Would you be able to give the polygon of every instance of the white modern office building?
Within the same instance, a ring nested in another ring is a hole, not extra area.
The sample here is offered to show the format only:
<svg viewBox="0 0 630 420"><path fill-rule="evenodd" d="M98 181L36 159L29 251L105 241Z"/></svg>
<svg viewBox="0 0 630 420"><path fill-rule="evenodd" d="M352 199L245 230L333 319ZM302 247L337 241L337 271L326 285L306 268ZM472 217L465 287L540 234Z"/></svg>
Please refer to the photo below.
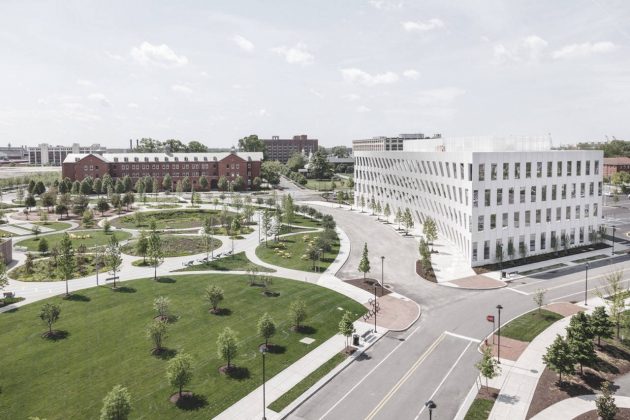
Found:
<svg viewBox="0 0 630 420"><path fill-rule="evenodd" d="M497 138L446 138L440 137L403 139L401 148L386 150L372 143L369 150L355 149L355 202L359 202L362 195L367 203L373 198L384 206L389 204L392 211L409 208L417 224L430 217L436 221L441 237L451 241L474 267L500 261L497 255L503 251L503 259L518 258L524 251L529 255L554 252L554 245L562 249L563 238L573 247L593 242L602 220L602 187L603 151L553 151L550 138L515 137Z"/></svg>

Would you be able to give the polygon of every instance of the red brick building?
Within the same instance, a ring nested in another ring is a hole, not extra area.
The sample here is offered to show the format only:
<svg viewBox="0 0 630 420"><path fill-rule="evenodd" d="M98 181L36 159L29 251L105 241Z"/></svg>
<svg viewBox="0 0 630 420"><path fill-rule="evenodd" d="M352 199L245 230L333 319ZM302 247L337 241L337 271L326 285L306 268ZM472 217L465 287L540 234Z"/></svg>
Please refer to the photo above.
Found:
<svg viewBox="0 0 630 420"><path fill-rule="evenodd" d="M614 173L622 171L626 172L630 172L630 157L613 157L611 158L604 158L603 171L603 176L608 177L612 176Z"/></svg>
<svg viewBox="0 0 630 420"><path fill-rule="evenodd" d="M62 166L62 177L80 181L89 176L95 179L101 178L108 173L114 180L128 176L135 182L140 178L149 176L157 179L161 186L163 178L168 174L172 177L173 185L187 176L194 188L198 184L198 180L202 175L206 177L209 183L210 189L217 189L218 180L224 175L229 183L234 181L238 175L244 179L246 189L250 189L255 178L260 176L263 154L259 152L239 152L234 151L221 153L157 153L69 154L65 159Z"/></svg>
<svg viewBox="0 0 630 420"><path fill-rule="evenodd" d="M289 158L295 153L303 153L307 155L314 153L318 150L318 139L310 139L305 135L296 135L291 139L280 139L279 136L272 136L272 139L262 139L266 147L267 157L270 160L276 160L286 164Z"/></svg>

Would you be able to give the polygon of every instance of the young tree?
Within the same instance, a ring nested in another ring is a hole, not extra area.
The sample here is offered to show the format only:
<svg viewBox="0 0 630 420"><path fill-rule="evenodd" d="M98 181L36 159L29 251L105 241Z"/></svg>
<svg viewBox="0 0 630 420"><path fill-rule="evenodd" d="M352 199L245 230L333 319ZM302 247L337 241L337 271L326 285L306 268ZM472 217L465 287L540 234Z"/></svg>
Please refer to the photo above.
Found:
<svg viewBox="0 0 630 420"><path fill-rule="evenodd" d="M227 191L229 184L227 179L225 176L221 176L218 181L217 186L220 191Z"/></svg>
<svg viewBox="0 0 630 420"><path fill-rule="evenodd" d="M34 235L35 235L35 239L37 240L40 238L38 237L41 232L41 229L39 225L34 225L32 229L31 229Z"/></svg>
<svg viewBox="0 0 630 420"><path fill-rule="evenodd" d="M45 254L44 255L48 253L49 247L48 242L45 237L42 237L39 241L38 246L38 250L41 254Z"/></svg>
<svg viewBox="0 0 630 420"><path fill-rule="evenodd" d="M126 387L120 385L116 385L105 397L103 400L103 405L100 416L100 420L127 420L131 411L131 397Z"/></svg>
<svg viewBox="0 0 630 420"><path fill-rule="evenodd" d="M171 175L167 173L164 177L162 182L162 186L165 191L170 192L172 187L172 179Z"/></svg>
<svg viewBox="0 0 630 420"><path fill-rule="evenodd" d="M193 360L191 356L185 353L179 353L168 362L166 375L170 385L174 387L178 388L178 399L182 398L183 387L191 382L193 374L193 370L192 368Z"/></svg>
<svg viewBox="0 0 630 420"><path fill-rule="evenodd" d="M484 347L482 358L475 366L479 371L481 375L486 381L486 388L488 388L488 380L493 379L501 373L501 369L496 359L492 355L490 347Z"/></svg>
<svg viewBox="0 0 630 420"><path fill-rule="evenodd" d="M151 265L154 269L154 280L157 281L157 268L161 263L163 261L164 257L163 245L159 234L154 230L153 230L148 239L147 253L149 257L149 261Z"/></svg>
<svg viewBox="0 0 630 420"><path fill-rule="evenodd" d="M438 238L437 225L433 218L429 217L427 217L423 225L423 233L427 239L427 240L431 245Z"/></svg>
<svg viewBox="0 0 630 420"><path fill-rule="evenodd" d="M265 340L265 350L268 349L268 340L275 334L276 330L276 325L271 317L268 313L264 313L262 317L259 320L257 325L258 331L259 336Z"/></svg>
<svg viewBox="0 0 630 420"><path fill-rule="evenodd" d="M406 208L403 217L403 223L405 227L405 235L407 235L409 230L413 228L414 226L414 221L411 213L409 208Z"/></svg>
<svg viewBox="0 0 630 420"><path fill-rule="evenodd" d="M364 243L364 249L363 247L362 257L358 267L359 271L363 273L364 277L364 281L367 273L370 272L370 264L368 254L368 250L367 243Z"/></svg>
<svg viewBox="0 0 630 420"><path fill-rule="evenodd" d="M289 306L289 317L291 321L292 325L296 331L300 329L302 323L307 319L306 305L304 301L300 299L292 302Z"/></svg>
<svg viewBox="0 0 630 420"><path fill-rule="evenodd" d="M349 344L349 340L352 335L355 331L352 319L352 315L349 311L345 311L339 323L339 333L345 337L345 348L347 348Z"/></svg>
<svg viewBox="0 0 630 420"><path fill-rule="evenodd" d="M583 365L593 363L597 358L594 348L592 331L590 325L587 315L583 312L580 312L571 317L570 324L566 329L567 335L566 339L574 359L580 366L580 374L583 374Z"/></svg>
<svg viewBox="0 0 630 420"><path fill-rule="evenodd" d="M153 306L157 313L160 320L168 321L169 312L170 298L162 296L158 296L158 297L154 299Z"/></svg>
<svg viewBox="0 0 630 420"><path fill-rule="evenodd" d="M224 298L224 293L223 289L216 285L213 284L208 286L205 290L205 297L211 306L212 313L216 314L220 312L218 305Z"/></svg>
<svg viewBox="0 0 630 420"><path fill-rule="evenodd" d="M601 387L602 394L596 399L597 414L600 419L605 420L614 420L616 417L619 410L616 404L613 396L614 392L610 387L610 383L608 381L604 381Z"/></svg>
<svg viewBox="0 0 630 420"><path fill-rule="evenodd" d="M391 215L391 209L389 205L389 203L386 203L384 208L383 213L385 220L385 221L389 223L389 218Z"/></svg>
<svg viewBox="0 0 630 420"><path fill-rule="evenodd" d="M359 201L359 202L361 209L362 214L364 211L365 203L365 199L363 195L361 195Z"/></svg>
<svg viewBox="0 0 630 420"><path fill-rule="evenodd" d="M613 333L614 325L606 311L605 306L597 306L594 311L590 317L590 323L593 335L598 338L597 345L601 347L601 338L606 338L608 339L613 337Z"/></svg>
<svg viewBox="0 0 630 420"><path fill-rule="evenodd" d="M26 254L26 258L24 267L27 274L32 274L34 269L34 258L32 253L28 252Z"/></svg>
<svg viewBox="0 0 630 420"><path fill-rule="evenodd" d="M94 191L97 195L98 197L103 191L103 184L101 179L100 178L96 178L93 184L93 189Z"/></svg>
<svg viewBox="0 0 630 420"><path fill-rule="evenodd" d="M57 270L60 276L65 281L66 291L65 295L69 297L68 280L73 276L75 269L75 262L73 245L68 234L64 233L59 245L59 256L57 260Z"/></svg>
<svg viewBox="0 0 630 420"><path fill-rule="evenodd" d="M82 217L82 223L84 227L90 228L93 226L94 222L94 216L92 211L88 209L83 212Z"/></svg>
<svg viewBox="0 0 630 420"><path fill-rule="evenodd" d="M167 336L167 329L168 325L167 321L160 319L155 319L147 326L146 333L147 338L151 340L155 346L152 350L152 354L160 354L163 350L163 343Z"/></svg>
<svg viewBox="0 0 630 420"><path fill-rule="evenodd" d="M543 355L543 362L553 371L559 374L559 381L562 382L562 374L570 375L575 373L575 361L569 345L565 339L559 335L557 335L553 343L547 347L546 355Z"/></svg>
<svg viewBox="0 0 630 420"><path fill-rule="evenodd" d="M620 330L623 320L626 307L625 300L625 290L622 284L623 271L619 270L611 273L604 278L605 284L601 290L597 289L597 294L605 303L607 305L610 316L616 327L616 338L619 339L620 335ZM607 296L607 300L603 298Z"/></svg>
<svg viewBox="0 0 630 420"><path fill-rule="evenodd" d="M535 304L537 305L538 309L538 313L540 314L542 306L544 305L544 300L547 289L537 289L534 293L532 298Z"/></svg>
<svg viewBox="0 0 630 420"><path fill-rule="evenodd" d="M111 224L109 220L105 220L103 223L103 230L105 234L109 234L111 231Z"/></svg>
<svg viewBox="0 0 630 420"><path fill-rule="evenodd" d="M235 332L229 327L225 327L225 328L219 335L217 341L217 356L227 362L227 370L230 370L232 367L231 362L237 354L238 350L238 340Z"/></svg>
<svg viewBox="0 0 630 420"><path fill-rule="evenodd" d="M204 191L208 189L209 183L207 178L203 175L199 178L199 184L200 186L202 191Z"/></svg>
<svg viewBox="0 0 630 420"><path fill-rule="evenodd" d="M23 189L20 187L19 186L16 192L16 200L18 204L22 204L22 203L24 199L24 189Z"/></svg>
<svg viewBox="0 0 630 420"><path fill-rule="evenodd" d="M27 210L29 210L34 207L36 206L36 201L35 197L31 194L29 194L26 198L24 204Z"/></svg>
<svg viewBox="0 0 630 420"><path fill-rule="evenodd" d="M267 246L267 242L268 236L272 234L273 223L272 222L272 214L270 210L266 209L265 209L262 214L262 222L261 220L262 228L262 232L264 233L265 237L265 246Z"/></svg>
<svg viewBox="0 0 630 420"><path fill-rule="evenodd" d="M119 242L115 234L114 233L111 237L106 249L107 257L107 263L113 276L114 283L113 284L113 288L116 289L116 274L120 269L123 261L122 260L121 252Z"/></svg>
<svg viewBox="0 0 630 420"><path fill-rule="evenodd" d="M135 248L136 253L141 256L143 257L143 262L146 263L146 256L148 251L149 243L148 239L145 232L143 231L142 231L139 238L136 243Z"/></svg>
<svg viewBox="0 0 630 420"><path fill-rule="evenodd" d="M3 290L8 284L7 269L3 259L0 259L0 290Z"/></svg>
<svg viewBox="0 0 630 420"><path fill-rule="evenodd" d="M45 336L50 337L54 335L52 328L53 324L59 319L61 311L60 305L55 303L47 303L42 306L40 312L39 317L48 327L48 331Z"/></svg>
<svg viewBox="0 0 630 420"><path fill-rule="evenodd" d="M397 208L395 215L395 223L399 224L398 225L398 230L401 230L400 225L403 219L403 215L401 209L399 208Z"/></svg>

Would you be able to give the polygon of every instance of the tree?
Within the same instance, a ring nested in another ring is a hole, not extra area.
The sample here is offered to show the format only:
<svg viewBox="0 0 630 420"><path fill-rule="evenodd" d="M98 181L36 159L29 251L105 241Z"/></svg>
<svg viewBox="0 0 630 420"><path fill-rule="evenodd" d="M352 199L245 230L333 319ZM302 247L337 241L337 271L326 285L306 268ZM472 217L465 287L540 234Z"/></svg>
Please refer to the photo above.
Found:
<svg viewBox="0 0 630 420"><path fill-rule="evenodd" d="M192 185L190 180L189 177L184 177L181 182L182 182L182 185L183 191L188 192L192 189L191 188Z"/></svg>
<svg viewBox="0 0 630 420"><path fill-rule="evenodd" d="M43 182L41 180L36 182L33 192L33 193L39 196L41 196L46 190L46 188Z"/></svg>
<svg viewBox="0 0 630 420"><path fill-rule="evenodd" d="M259 336L265 340L265 350L268 349L268 340L275 334L276 330L276 325L271 317L268 313L264 313L259 320L257 325L258 331Z"/></svg>
<svg viewBox="0 0 630 420"><path fill-rule="evenodd" d="M167 338L167 334L168 324L166 320L160 319L155 319L146 327L146 334L147 338L151 340L155 346L152 350L152 354L160 354L163 349L163 341Z"/></svg>
<svg viewBox="0 0 630 420"><path fill-rule="evenodd" d="M56 200L56 196L54 193L50 192L46 192L41 196L42 202L42 207L46 207L49 212L51 207L54 206Z"/></svg>
<svg viewBox="0 0 630 420"><path fill-rule="evenodd" d="M257 190L258 190L261 188L262 182L261 178L259 177L255 177L252 182L252 189Z"/></svg>
<svg viewBox="0 0 630 420"><path fill-rule="evenodd" d="M613 337L613 333L614 325L606 311L605 306L597 306L590 317L590 323L593 335L598 338L597 345L601 347L601 338L606 338L608 339Z"/></svg>
<svg viewBox="0 0 630 420"><path fill-rule="evenodd" d="M267 246L267 242L268 236L272 234L273 225L272 220L272 213L269 209L265 209L262 214L262 220L261 222L262 226L262 230L265 236L265 246Z"/></svg>
<svg viewBox="0 0 630 420"><path fill-rule="evenodd" d="M73 246L68 233L64 233L59 245L59 256L57 260L57 270L65 282L66 290L65 296L69 296L68 281L72 276L75 270L75 262Z"/></svg>
<svg viewBox="0 0 630 420"><path fill-rule="evenodd" d="M114 186L114 190L116 194L123 194L125 191L125 186L122 180L121 178L117 179Z"/></svg>
<svg viewBox="0 0 630 420"><path fill-rule="evenodd" d="M48 250L49 250L49 246L48 242L45 237L44 237L40 239L38 245L38 251L42 254L47 254Z"/></svg>
<svg viewBox="0 0 630 420"><path fill-rule="evenodd" d="M287 225L291 225L294 221L295 213L295 209L292 196L289 194L284 196L283 203L283 214L285 222ZM291 231L290 226L289 227L289 231Z"/></svg>
<svg viewBox="0 0 630 420"><path fill-rule="evenodd" d="M105 212L109 210L110 206L106 199L107 198L102 197L97 200L96 206L97 210L101 212L101 216L103 217Z"/></svg>
<svg viewBox="0 0 630 420"><path fill-rule="evenodd" d="M225 328L219 335L217 341L217 356L227 362L227 370L231 370L231 362L234 357L236 357L238 350L238 345L236 333L229 327L225 327Z"/></svg>
<svg viewBox="0 0 630 420"><path fill-rule="evenodd" d="M46 335L48 337L54 336L52 328L53 324L59 319L61 311L60 305L55 303L47 303L42 306L40 312L39 317L48 327L48 331Z"/></svg>
<svg viewBox="0 0 630 420"><path fill-rule="evenodd" d="M384 208L383 211L384 216L386 220L387 223L388 221L388 220L391 215L391 207L390 209L389 203L386 203Z"/></svg>
<svg viewBox="0 0 630 420"><path fill-rule="evenodd" d="M138 141L136 148L134 150L138 152L158 152L162 150L162 142L151 138L143 138Z"/></svg>
<svg viewBox="0 0 630 420"><path fill-rule="evenodd" d="M129 211L129 207L135 202L135 198L134 193L129 191L124 194L122 198L122 204L125 205L127 211Z"/></svg>
<svg viewBox="0 0 630 420"><path fill-rule="evenodd" d="M264 159L266 159L266 146L263 140L259 139L255 133L251 135L247 136L238 140L238 147L240 151L249 152L263 152Z"/></svg>
<svg viewBox="0 0 630 420"><path fill-rule="evenodd" d="M205 290L205 297L211 306L212 313L216 314L220 312L218 305L224 298L224 290L217 285L213 284L208 286Z"/></svg>
<svg viewBox="0 0 630 420"><path fill-rule="evenodd" d="M588 316L584 312L580 312L571 317L570 324L566 329L567 335L566 340L570 347L573 358L580 366L580 373L583 374L583 365L593 363L597 358L594 348L593 340L593 336Z"/></svg>
<svg viewBox="0 0 630 420"><path fill-rule="evenodd" d="M230 233L232 237L236 236L240 233L241 225L240 220L239 222L239 217L234 217L232 220L230 228Z"/></svg>
<svg viewBox="0 0 630 420"><path fill-rule="evenodd" d="M481 375L486 381L486 388L488 388L488 380L493 379L501 373L501 369L496 359L493 358L492 353L490 347L484 347L482 358L475 366L479 371Z"/></svg>
<svg viewBox="0 0 630 420"><path fill-rule="evenodd" d="M113 288L116 289L116 274L120 269L123 261L122 260L121 252L119 242L115 234L114 233L111 237L106 249L107 259L107 264L112 272L114 281Z"/></svg>
<svg viewBox="0 0 630 420"><path fill-rule="evenodd" d="M327 157L320 149L313 154L311 161L309 165L309 169L315 179L329 178L331 174L330 166L328 162Z"/></svg>
<svg viewBox="0 0 630 420"><path fill-rule="evenodd" d="M565 339L559 335L557 335L553 343L547 347L546 355L543 355L543 361L549 369L559 374L559 381L562 382L562 374L570 375L575 373L575 362L569 345Z"/></svg>
<svg viewBox="0 0 630 420"><path fill-rule="evenodd" d="M227 190L229 186L227 178L225 176L221 176L218 181L217 186L220 191L227 191Z"/></svg>
<svg viewBox="0 0 630 420"><path fill-rule="evenodd" d="M0 259L0 290L4 289L8 284L7 269L6 265L3 259Z"/></svg>
<svg viewBox="0 0 630 420"><path fill-rule="evenodd" d="M303 169L306 163L306 160L303 154L298 152L295 152L288 160L286 164L287 168L291 171L296 172L298 172L299 169Z"/></svg>
<svg viewBox="0 0 630 420"><path fill-rule="evenodd" d="M92 187L87 178L82 181L81 181L79 189L80 194L87 195L91 193L92 191Z"/></svg>
<svg viewBox="0 0 630 420"><path fill-rule="evenodd" d="M146 256L148 251L149 243L148 239L145 232L143 231L142 231L139 238L136 243L135 248L136 253L141 256L143 257L143 262L146 263Z"/></svg>
<svg viewBox="0 0 630 420"><path fill-rule="evenodd" d="M597 289L597 294L605 303L608 309L610 316L616 327L616 338L619 339L621 325L624 318L624 313L626 308L625 299L625 290L621 282L624 273L620 270L609 274L604 278L605 284L601 290ZM603 297L609 297L606 299Z"/></svg>
<svg viewBox="0 0 630 420"><path fill-rule="evenodd" d="M164 257L163 245L159 234L154 230L150 235L147 242L147 251L149 258L150 265L154 268L154 280L157 281L157 268L161 263L163 261Z"/></svg>
<svg viewBox="0 0 630 420"><path fill-rule="evenodd" d="M82 217L82 223L84 227L90 228L93 226L94 222L94 216L92 211L88 209L83 212Z"/></svg>
<svg viewBox="0 0 630 420"><path fill-rule="evenodd" d="M283 171L284 165L277 161L264 161L261 165L261 175L267 182L273 186L277 186L280 182L280 176Z"/></svg>
<svg viewBox="0 0 630 420"><path fill-rule="evenodd" d="M31 229L34 235L36 240L39 240L39 234L41 233L41 229L39 225L34 225L32 229Z"/></svg>
<svg viewBox="0 0 630 420"><path fill-rule="evenodd" d="M127 389L120 385L115 385L111 391L107 394L103 400L103 406L101 410L100 420L127 420L131 411L131 397Z"/></svg>
<svg viewBox="0 0 630 420"><path fill-rule="evenodd" d="M154 194L156 194L156 198L157 200L157 195L159 191L159 183L157 179L158 178L154 178L153 177L151 186L152 185L151 189Z"/></svg>
<svg viewBox="0 0 630 420"><path fill-rule="evenodd" d="M178 398L181 399L182 395L183 387L190 383L193 375L192 365L193 361L192 357L185 353L179 353L168 362L166 374L170 385L174 387L178 388Z"/></svg>
<svg viewBox="0 0 630 420"><path fill-rule="evenodd" d="M109 220L105 220L103 224L103 230L105 234L109 234L111 230L111 222L110 224Z"/></svg>
<svg viewBox="0 0 630 420"><path fill-rule="evenodd" d="M207 178L203 175L199 178L199 184L200 186L202 191L204 191L208 189L209 183Z"/></svg>
<svg viewBox="0 0 630 420"><path fill-rule="evenodd" d="M162 181L162 186L165 191L170 192L172 187L172 179L171 175L167 173L164 177Z"/></svg>
<svg viewBox="0 0 630 420"><path fill-rule="evenodd" d="M29 194L33 194L34 192L35 186L35 182L32 178L31 181L30 179L27 186L27 190Z"/></svg>
<svg viewBox="0 0 630 420"><path fill-rule="evenodd" d="M24 204L27 210L29 210L34 207L36 206L36 201L35 197L31 194L29 194L26 198Z"/></svg>
<svg viewBox="0 0 630 420"><path fill-rule="evenodd" d="M31 274L33 273L34 265L34 258L32 253L28 252L26 254L26 258L24 266L25 270L27 274Z"/></svg>
<svg viewBox="0 0 630 420"><path fill-rule="evenodd" d="M96 194L99 195L103 192L103 183L101 179L97 177L93 184L93 189Z"/></svg>
<svg viewBox="0 0 630 420"><path fill-rule="evenodd" d="M598 417L603 420L614 420L619 410L616 404L613 396L614 392L610 388L610 384L608 381L604 381L601 387L602 394L598 396L595 402L596 404Z"/></svg>
<svg viewBox="0 0 630 420"><path fill-rule="evenodd" d="M179 153L186 152L187 150L186 145L181 142L180 140L174 139L168 139L170 140L166 140L162 143L166 151L168 148L168 150L173 153Z"/></svg>
<svg viewBox="0 0 630 420"><path fill-rule="evenodd" d="M423 233L427 239L427 241L431 244L438 239L438 234L437 225L434 219L428 216L425 221L423 227Z"/></svg>
<svg viewBox="0 0 630 420"><path fill-rule="evenodd" d="M304 301L300 299L292 302L289 306L289 318L293 326L296 331L300 329L302 323L307 319L306 305Z"/></svg>
<svg viewBox="0 0 630 420"><path fill-rule="evenodd" d="M244 178L242 176L238 175L237 175L234 180L232 185L233 191L240 191L244 190L245 184Z"/></svg>
<svg viewBox="0 0 630 420"><path fill-rule="evenodd" d="M88 209L89 204L89 200L87 196L82 194L75 197L74 198L72 202L72 210L75 215L82 216L84 212Z"/></svg>
<svg viewBox="0 0 630 420"><path fill-rule="evenodd" d="M414 221L411 213L409 209L410 208L406 208L403 217L403 224L405 228L405 235L407 235L409 230L413 228L414 226Z"/></svg>
<svg viewBox="0 0 630 420"><path fill-rule="evenodd" d="M395 219L394 222L398 224L398 230L400 230L400 225L403 219L403 217L402 212L400 208L397 208L395 215ZM363 198L362 196L361 198ZM363 205L362 206L363 208Z"/></svg>
<svg viewBox="0 0 630 420"><path fill-rule="evenodd" d="M537 289L534 293L532 298L535 304L537 305L538 309L538 313L540 314L542 306L544 305L544 300L547 289Z"/></svg>
<svg viewBox="0 0 630 420"><path fill-rule="evenodd" d="M352 316L350 312L346 310L343 315L339 323L339 333L346 338L345 347L347 349L349 339L355 331L355 328L353 323Z"/></svg>
<svg viewBox="0 0 630 420"><path fill-rule="evenodd" d="M182 181L180 180L176 182L176 193L180 198L182 195L184 190Z"/></svg>
<svg viewBox="0 0 630 420"><path fill-rule="evenodd" d="M20 187L19 187L16 192L16 201L20 204L23 202L24 198L24 190Z"/></svg>
<svg viewBox="0 0 630 420"><path fill-rule="evenodd" d="M207 146L198 141L190 141L187 146L187 152L194 153L205 153L209 150Z"/></svg>
<svg viewBox="0 0 630 420"><path fill-rule="evenodd" d="M368 250L367 243L364 243L364 249L363 247L362 257L358 267L359 271L363 273L364 277L364 281L366 277L366 275L370 270L370 264L368 256Z"/></svg>

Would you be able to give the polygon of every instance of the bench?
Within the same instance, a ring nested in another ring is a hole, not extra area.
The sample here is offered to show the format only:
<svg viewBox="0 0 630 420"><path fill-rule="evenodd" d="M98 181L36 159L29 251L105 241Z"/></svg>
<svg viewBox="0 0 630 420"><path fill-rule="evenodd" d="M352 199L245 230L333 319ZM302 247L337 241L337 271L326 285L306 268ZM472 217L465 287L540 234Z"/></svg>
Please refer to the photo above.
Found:
<svg viewBox="0 0 630 420"><path fill-rule="evenodd" d="M14 298L15 296L14 292L4 292L3 294L4 298Z"/></svg>

